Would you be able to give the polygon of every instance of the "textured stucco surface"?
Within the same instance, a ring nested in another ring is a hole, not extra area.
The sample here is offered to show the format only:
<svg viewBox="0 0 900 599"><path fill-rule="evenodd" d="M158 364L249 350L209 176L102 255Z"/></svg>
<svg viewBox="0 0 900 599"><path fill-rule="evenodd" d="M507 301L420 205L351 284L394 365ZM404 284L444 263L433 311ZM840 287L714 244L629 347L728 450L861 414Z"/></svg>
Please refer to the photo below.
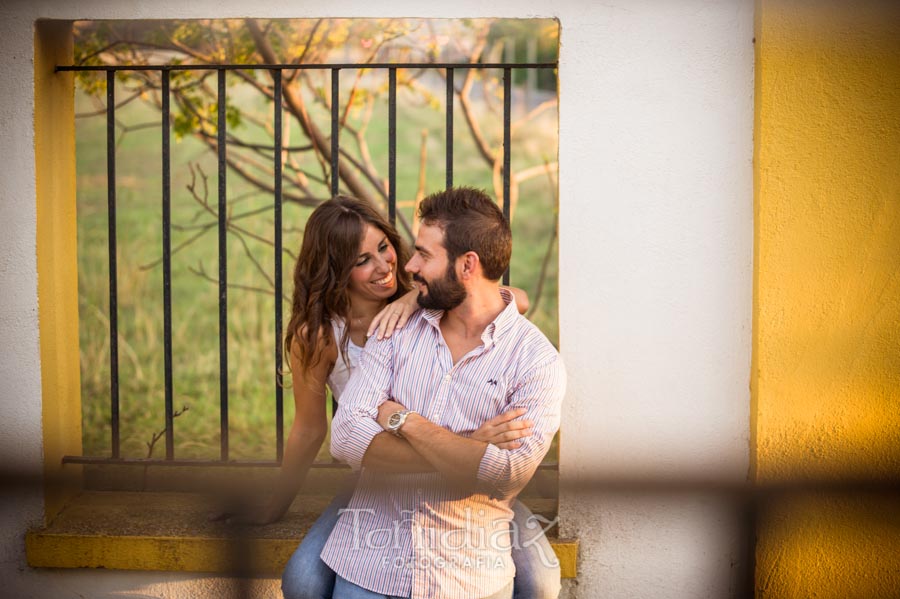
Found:
<svg viewBox="0 0 900 599"><path fill-rule="evenodd" d="M32 100L32 22L37 18L317 17L323 16L558 17L561 23L560 208L560 337L571 383L564 410L561 477L563 481L592 476L670 478L700 477L727 482L744 480L748 465L752 228L752 132L753 102L752 5L740 0L659 2L654 0L615 0L598 4L575 0L510 0L434 3L400 0L377 6L358 0L323 5L282 0L247 3L241 0L70 0L4 2L0 21L2 142L8 158L0 164L3 182L0 227L3 327L3 407L17 418L14 428L2 422L4 437L38 471L41 451L41 393L38 360ZM571 597L726 597L732 594L740 543L732 505L709 495L654 493L636 499L616 493L580 495L564 489L561 501L563 534L580 538L582 550L578 584L566 584ZM22 571L21 539L28 524L42 516L39 497L18 501L15 514L3 521L2 538L10 539L0 576L13 582L19 596L219 596L225 581L163 573Z"/></svg>
<svg viewBox="0 0 900 599"><path fill-rule="evenodd" d="M36 481L42 471L41 418L41 394L39 362L35 226L35 187L31 93L32 25L6 3L0 7L0 34L5 64L2 68L3 83L0 87L0 135L3 157L0 161L0 292L0 426L0 451L3 457L3 469ZM9 566L21 561L23 535L26 526L40 523L43 516L42 495L38 487L20 488L0 484L0 569L0 582Z"/></svg>
<svg viewBox="0 0 900 599"><path fill-rule="evenodd" d="M801 7L803 3L764 1L758 25L758 266L755 387L757 451L755 465L758 481L815 480L836 481L896 477L900 472L900 277L900 41L900 7L895 3L858 2L846 9ZM760 532L757 581L760 597L895 597L900 584L900 506L858 493L851 497L822 494L780 498L766 514Z"/></svg>
<svg viewBox="0 0 900 599"><path fill-rule="evenodd" d="M748 472L752 271L752 231L753 6L746 2L631 2L595 4L587 18L562 23L562 45L568 68L561 73L561 168L560 187L560 338L570 377L561 438L561 479L741 482ZM561 506L562 533L582 538L579 597L632 598L734 597L741 564L738 522L728 500L701 492L683 493L662 485L647 495L611 492L580 496L563 492Z"/></svg>

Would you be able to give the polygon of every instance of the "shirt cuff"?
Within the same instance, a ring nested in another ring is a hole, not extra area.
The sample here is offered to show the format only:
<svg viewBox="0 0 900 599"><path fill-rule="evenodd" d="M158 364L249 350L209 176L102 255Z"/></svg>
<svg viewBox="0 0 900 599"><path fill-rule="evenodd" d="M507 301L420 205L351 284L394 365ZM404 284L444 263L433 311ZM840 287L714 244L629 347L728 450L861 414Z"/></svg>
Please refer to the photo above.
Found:
<svg viewBox="0 0 900 599"><path fill-rule="evenodd" d="M385 430L373 419L369 417L361 417L356 423L346 442L342 452L347 462L353 470L359 470L362 464L363 458L368 448L375 436Z"/></svg>
<svg viewBox="0 0 900 599"><path fill-rule="evenodd" d="M477 477L479 481L486 483L496 489L508 470L508 461L504 451L492 444L488 444L480 462Z"/></svg>

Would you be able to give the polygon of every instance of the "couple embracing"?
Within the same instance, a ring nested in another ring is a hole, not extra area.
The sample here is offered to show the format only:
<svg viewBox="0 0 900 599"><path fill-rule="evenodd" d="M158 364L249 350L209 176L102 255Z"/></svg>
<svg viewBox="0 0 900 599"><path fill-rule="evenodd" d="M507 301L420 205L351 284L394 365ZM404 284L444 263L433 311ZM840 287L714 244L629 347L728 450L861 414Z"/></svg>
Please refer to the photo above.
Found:
<svg viewBox="0 0 900 599"><path fill-rule="evenodd" d="M428 196L419 207L420 229L410 258L394 228L368 204L342 196L321 204L309 218L295 271L292 315L286 337L297 413L287 443L279 487L258 522L280 519L295 495L326 434L325 389L327 384L339 405L332 424L331 452L358 473L354 490L337 496L311 529L285 568L282 586L286 599L333 597L337 599L389 598L496 599L557 597L560 588L558 564L540 524L516 498L546 454L559 424L566 376L558 353L542 333L519 313L518 303L528 302L521 291L499 286L511 256L511 230L500 209L484 192L469 188L453 188Z"/></svg>

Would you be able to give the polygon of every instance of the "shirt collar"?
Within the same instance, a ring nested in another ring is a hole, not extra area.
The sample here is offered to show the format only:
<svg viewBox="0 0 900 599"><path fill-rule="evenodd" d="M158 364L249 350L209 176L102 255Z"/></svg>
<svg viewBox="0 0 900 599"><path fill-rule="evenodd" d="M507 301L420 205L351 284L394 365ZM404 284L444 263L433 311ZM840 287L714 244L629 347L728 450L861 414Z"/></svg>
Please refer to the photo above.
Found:
<svg viewBox="0 0 900 599"><path fill-rule="evenodd" d="M507 304L503 311L487 326L482 336L486 348L512 327L518 315L518 310L513 293L506 288L500 287L500 294L506 304Z"/></svg>
<svg viewBox="0 0 900 599"><path fill-rule="evenodd" d="M504 301L507 305L485 329L481 337L485 348L489 347L500 336L512 326L518 314L518 309L513 294L506 288L500 287L500 294ZM441 319L444 313L444 310L426 309L423 312L423 318L433 327L439 330Z"/></svg>

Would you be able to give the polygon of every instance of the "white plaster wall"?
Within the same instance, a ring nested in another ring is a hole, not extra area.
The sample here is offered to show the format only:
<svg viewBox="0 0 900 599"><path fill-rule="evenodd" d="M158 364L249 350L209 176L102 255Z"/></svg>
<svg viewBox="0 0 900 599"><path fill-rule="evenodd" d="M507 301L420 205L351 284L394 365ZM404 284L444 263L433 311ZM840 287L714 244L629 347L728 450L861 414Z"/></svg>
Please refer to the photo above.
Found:
<svg viewBox="0 0 900 599"><path fill-rule="evenodd" d="M37 316L36 231L32 93L32 54L33 36L31 22L0 4L0 41L3 59L0 68L0 208L0 353L0 475L13 475L0 484L0 582L4 581L9 571L21 562L25 527L42 522L42 499L39 486L42 469L41 424L41 397ZM25 485L14 485L13 480L21 480Z"/></svg>
<svg viewBox="0 0 900 599"><path fill-rule="evenodd" d="M745 481L748 469L752 282L752 220L753 16L751 2L625 2L598 8L580 22L563 28L560 154L560 267L561 345L569 369L570 390L562 424L561 473L562 480L655 481L701 480L724 484ZM658 485L653 493L564 494L561 503L562 532L583 540L579 597L731 597L741 580L739 513L724 497Z"/></svg>
<svg viewBox="0 0 900 599"><path fill-rule="evenodd" d="M5 462L40 472L40 390L35 260L35 218L32 110L32 22L38 18L318 17L323 16L558 17L562 25L560 147L560 338L571 381L564 414L561 475L563 480L615 478L745 480L748 465L752 231L753 15L750 1L556 0L457 0L453 3L336 1L327 5L293 0L155 0L6 1L0 5L0 145L4 158L0 163L0 444ZM733 506L708 492L623 494L606 487L601 494L564 490L561 500L562 533L581 539L580 576L567 592L577 597L721 597L733 595L741 540ZM24 567L23 532L42 517L39 494L4 491L0 523L0 581L20 597L221 596L227 583L206 577L158 573L33 571ZM261 596L276 593L274 580L253 589Z"/></svg>

